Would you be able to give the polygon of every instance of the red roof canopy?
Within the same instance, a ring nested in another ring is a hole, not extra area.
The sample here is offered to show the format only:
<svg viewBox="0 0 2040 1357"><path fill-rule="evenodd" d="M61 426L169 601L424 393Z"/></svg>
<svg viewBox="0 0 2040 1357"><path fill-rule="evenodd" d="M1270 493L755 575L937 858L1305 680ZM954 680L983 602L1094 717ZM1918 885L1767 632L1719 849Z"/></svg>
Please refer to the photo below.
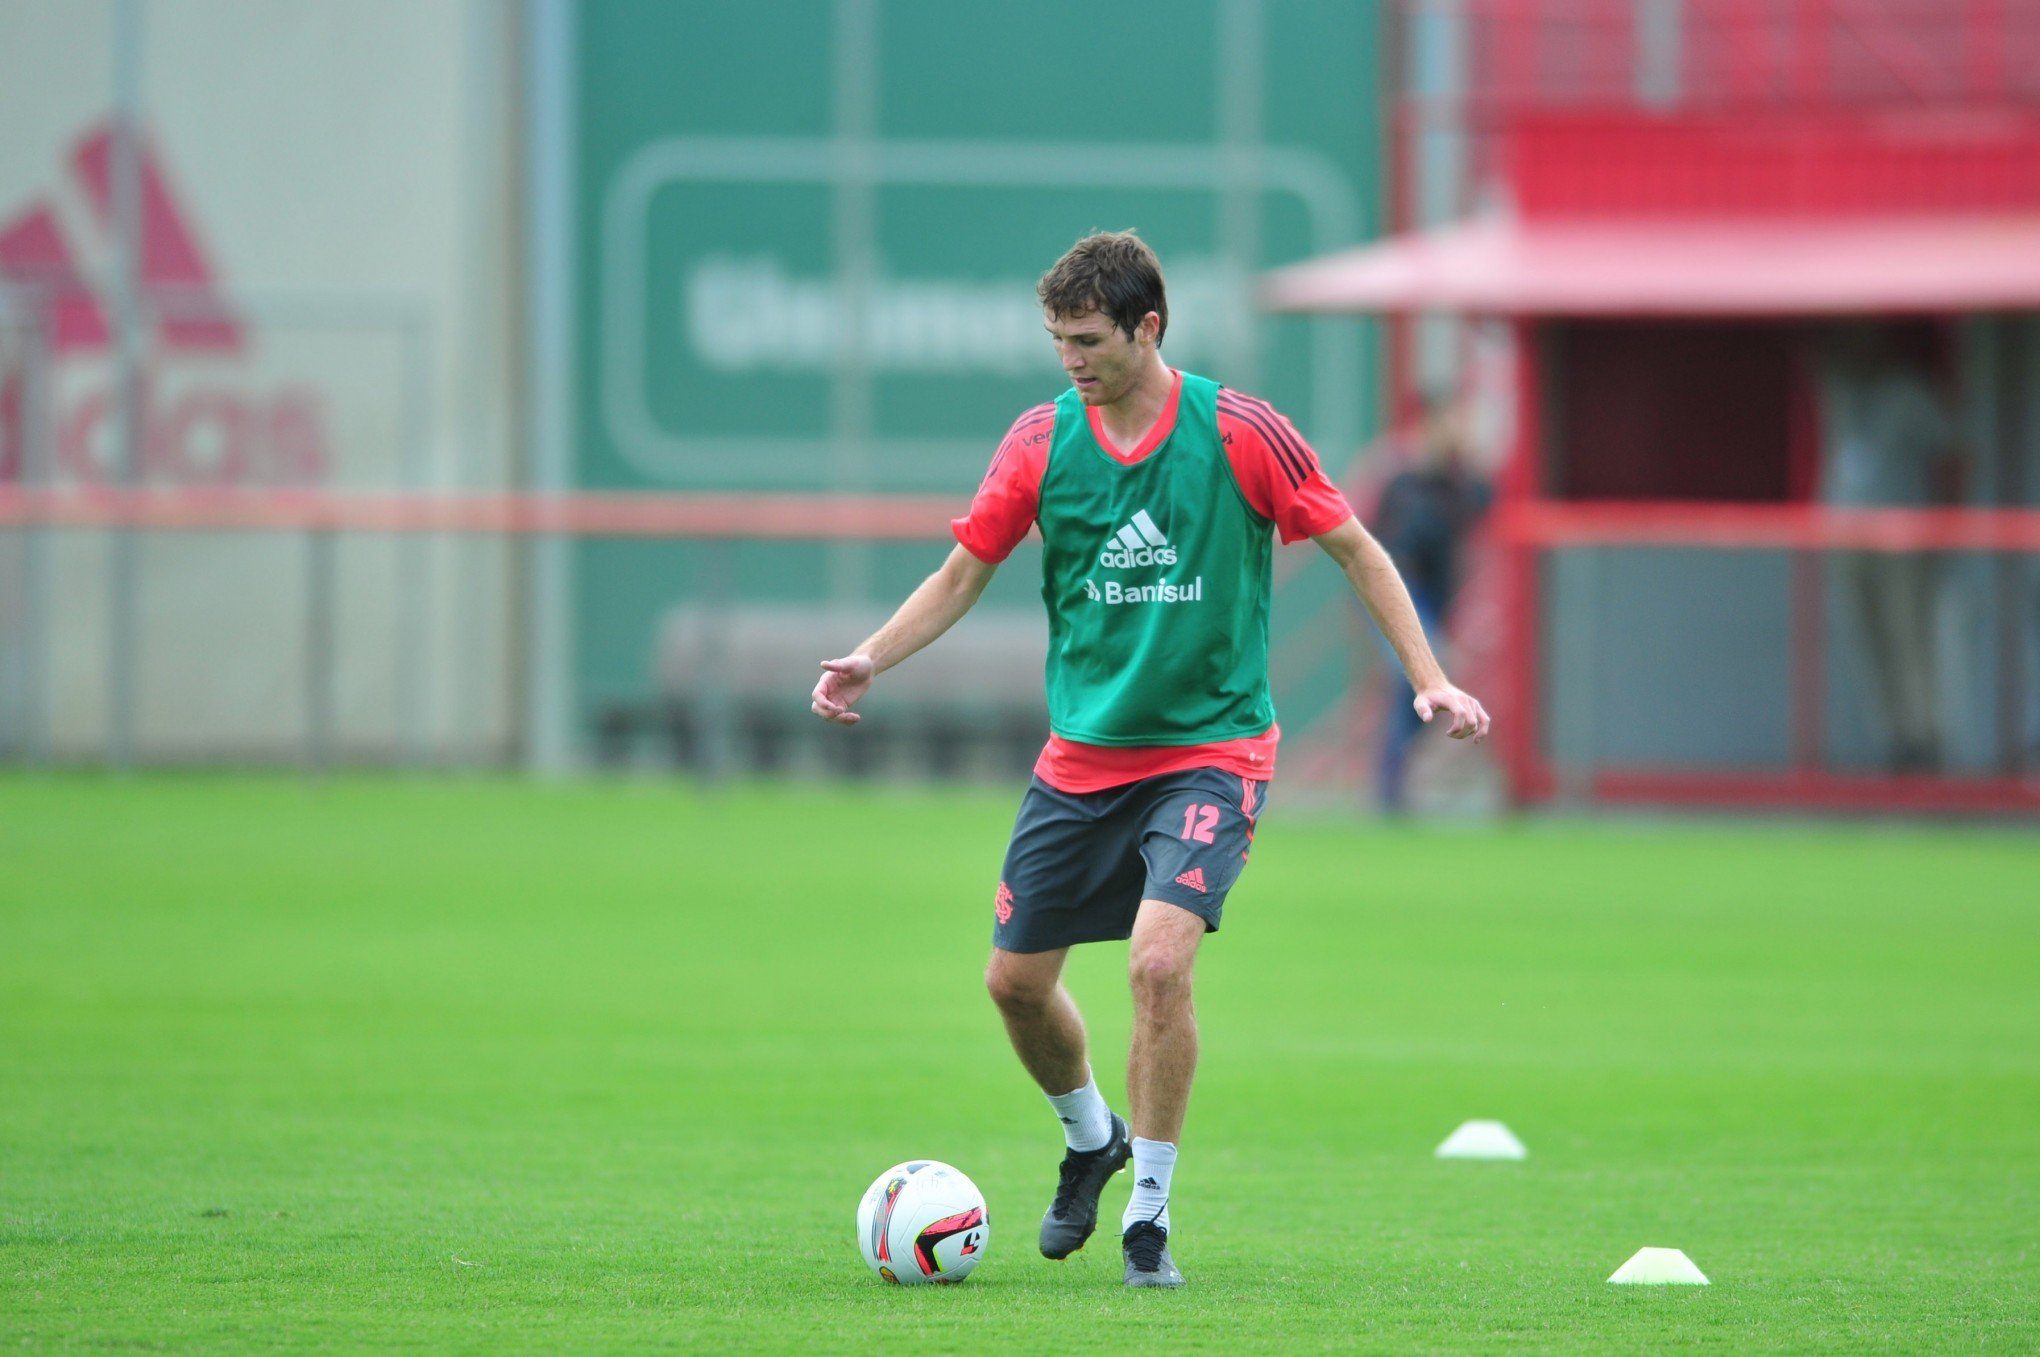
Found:
<svg viewBox="0 0 2040 1357"><path fill-rule="evenodd" d="M1470 221L1399 237L1273 271L1262 279L1260 302L1274 311L1347 313L1434 310L1513 315L1669 316L1882 314L2040 308L2040 214L1928 214L1845 220L1600 219L1517 221L1505 218Z"/></svg>

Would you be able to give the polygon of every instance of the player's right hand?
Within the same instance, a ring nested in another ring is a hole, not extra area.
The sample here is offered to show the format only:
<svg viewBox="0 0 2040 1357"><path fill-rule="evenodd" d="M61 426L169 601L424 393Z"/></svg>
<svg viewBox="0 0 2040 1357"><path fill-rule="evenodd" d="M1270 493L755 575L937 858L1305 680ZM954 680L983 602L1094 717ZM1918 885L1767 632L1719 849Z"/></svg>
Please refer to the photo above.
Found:
<svg viewBox="0 0 2040 1357"><path fill-rule="evenodd" d="M1471 695L1447 683L1417 693L1413 700L1416 713L1425 723L1431 723L1436 715L1450 716L1450 722L1447 734L1456 739L1470 739L1479 744L1489 732L1490 717L1480 702Z"/></svg>
<svg viewBox="0 0 2040 1357"><path fill-rule="evenodd" d="M862 717L850 709L869 688L874 674L873 662L868 656L854 654L843 658L821 661L823 675L813 691L811 709L817 715L836 724L855 725Z"/></svg>

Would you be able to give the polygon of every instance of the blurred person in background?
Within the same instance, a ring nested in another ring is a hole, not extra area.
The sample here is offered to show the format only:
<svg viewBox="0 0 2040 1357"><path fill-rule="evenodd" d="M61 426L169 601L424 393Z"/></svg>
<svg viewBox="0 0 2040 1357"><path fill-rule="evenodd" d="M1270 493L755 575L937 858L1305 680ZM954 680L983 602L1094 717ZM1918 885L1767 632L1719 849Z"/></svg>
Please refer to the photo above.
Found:
<svg viewBox="0 0 2040 1357"><path fill-rule="evenodd" d="M1131 1160L1135 1182L1120 1227L1127 1286L1176 1287L1184 1281L1169 1252L1171 1185L1199 1051L1192 990L1195 956L1242 872L1275 766L1279 733L1267 680L1272 541L1314 540L1334 562L1398 652L1424 720L1442 715L1452 737L1480 739L1490 726L1482 704L1447 681L1391 559L1365 530L1293 425L1269 404L1168 365L1160 353L1169 313L1159 261L1133 233L1101 233L1079 241L1037 285L1046 328L1070 385L1059 398L1022 414L999 447L967 515L951 524L958 546L882 628L848 656L826 661L810 702L817 716L848 726L874 678L935 640L974 605L1002 560L1039 525L1050 642L1046 677L1052 729L1020 808L994 900L993 950L984 977L1016 1053L1061 1123L1066 1149L1039 1241L1044 1256L1066 1259L1092 1236L1105 1183ZM1110 1109L1093 1076L1083 1019L1061 976L1072 945L1127 939L1134 1018L1127 1068L1130 1124Z"/></svg>
<svg viewBox="0 0 2040 1357"><path fill-rule="evenodd" d="M1447 634L1452 606L1460 580L1463 542L1491 505L1493 487L1473 469L1466 403L1450 392L1429 393L1413 437L1399 440L1390 453L1403 464L1382 489L1371 528L1403 577L1426 634L1441 639ZM1408 680L1398 665L1385 670L1390 691L1378 769L1378 791L1382 809L1393 814L1404 810L1406 773L1412 744L1425 723L1416 708Z"/></svg>
<svg viewBox="0 0 2040 1357"><path fill-rule="evenodd" d="M1956 426L1924 362L1910 351L1897 327L1880 323L1849 323L1832 326L1822 335L1819 357L1819 393L1823 445L1822 502L1844 509L1922 508L1958 498L1961 462ZM1843 550L1831 553L1873 673L1892 771L1913 774L1935 770L1942 762L1935 639L1941 561L1935 553Z"/></svg>

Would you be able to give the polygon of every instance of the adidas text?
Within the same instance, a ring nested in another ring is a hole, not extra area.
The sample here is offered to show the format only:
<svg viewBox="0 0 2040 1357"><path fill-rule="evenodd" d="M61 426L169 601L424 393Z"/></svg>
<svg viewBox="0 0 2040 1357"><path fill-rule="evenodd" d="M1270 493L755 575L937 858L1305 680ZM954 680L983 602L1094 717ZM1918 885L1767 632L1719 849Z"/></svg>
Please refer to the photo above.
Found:
<svg viewBox="0 0 2040 1357"><path fill-rule="evenodd" d="M1187 585L1166 582L1139 586L1124 586L1115 581L1106 581L1103 586L1103 602L1108 605L1155 603L1182 603L1202 601L1202 580L1200 575Z"/></svg>
<svg viewBox="0 0 2040 1357"><path fill-rule="evenodd" d="M1178 562L1178 551L1172 546L1144 547L1137 550L1107 548L1100 553L1100 565L1111 568L1126 569L1154 565L1172 566Z"/></svg>

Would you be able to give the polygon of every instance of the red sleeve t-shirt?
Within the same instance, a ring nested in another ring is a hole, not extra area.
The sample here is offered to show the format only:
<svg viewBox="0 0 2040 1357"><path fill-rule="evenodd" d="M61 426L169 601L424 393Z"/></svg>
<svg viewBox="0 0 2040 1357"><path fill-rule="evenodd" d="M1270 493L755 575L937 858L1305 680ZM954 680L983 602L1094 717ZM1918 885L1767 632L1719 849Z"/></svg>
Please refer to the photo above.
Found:
<svg viewBox="0 0 2040 1357"><path fill-rule="evenodd" d="M1353 516L1349 502L1325 474L1313 450L1286 418L1264 401L1222 388L1217 403L1218 432L1234 475L1251 509L1273 523L1285 545L1332 530ZM1279 725L1259 735L1204 745L1156 747L1112 747L1084 744L1052 735L1035 768L1036 775L1058 790L1074 794L1096 791L1164 773L1211 766L1254 780L1273 776ZM1005 560L1036 523L1042 478L1053 434L1055 404L1032 407L1017 419L1001 442L966 516L951 522L956 541L978 558L993 565ZM1099 445L1123 461L1136 461L1164 444L1177 416L1180 374L1176 374L1174 389L1156 426L1130 454L1114 450L1095 407L1086 409Z"/></svg>

